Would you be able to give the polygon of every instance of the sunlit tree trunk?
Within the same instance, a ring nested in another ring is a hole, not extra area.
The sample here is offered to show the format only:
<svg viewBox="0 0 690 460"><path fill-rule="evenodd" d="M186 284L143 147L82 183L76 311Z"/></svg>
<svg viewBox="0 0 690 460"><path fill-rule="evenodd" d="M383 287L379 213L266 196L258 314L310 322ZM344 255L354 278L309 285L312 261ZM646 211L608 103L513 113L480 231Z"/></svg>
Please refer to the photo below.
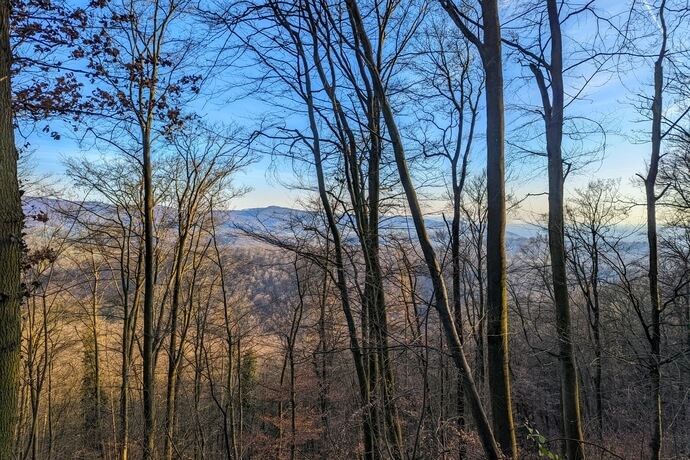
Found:
<svg viewBox="0 0 690 460"><path fill-rule="evenodd" d="M9 37L10 1L2 1L0 5L0 458L9 459L14 457L13 451L15 431L18 418L19 378L19 367L21 347L21 291L20 278L22 243L22 225L23 217L17 175L17 152L14 141L12 98L10 79L10 66L12 58Z"/></svg>
<svg viewBox="0 0 690 460"><path fill-rule="evenodd" d="M120 386L120 411L119 418L120 446L120 460L128 460L129 455L130 419L129 415L130 405L130 371L134 348L137 319L140 311L143 262L143 256L140 244L136 251L136 263L134 270L133 277L131 277L131 246L133 242L133 233L132 224L130 223L127 230L126 238L127 246L123 247L120 256L120 260L123 306L121 379ZM133 294L130 299L133 285Z"/></svg>
<svg viewBox="0 0 690 460"><path fill-rule="evenodd" d="M234 338L231 307L228 290L226 283L226 276L225 265L221 253L221 249L218 241L213 202L209 207L210 212L211 240L219 273L219 282L221 291L223 319L227 359L225 378L225 403L222 409L223 415L223 435L226 458L233 460L239 460L241 449L238 438L238 429L235 416L237 406L234 389L237 379L235 373L234 348ZM242 399L238 399L240 406Z"/></svg>

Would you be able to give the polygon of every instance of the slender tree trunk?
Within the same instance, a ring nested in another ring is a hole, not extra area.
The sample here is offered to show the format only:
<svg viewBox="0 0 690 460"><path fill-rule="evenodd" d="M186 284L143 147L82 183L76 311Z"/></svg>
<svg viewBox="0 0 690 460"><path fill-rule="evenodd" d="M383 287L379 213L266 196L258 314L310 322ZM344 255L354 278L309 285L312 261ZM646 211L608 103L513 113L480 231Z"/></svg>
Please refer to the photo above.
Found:
<svg viewBox="0 0 690 460"><path fill-rule="evenodd" d="M403 141L396 124L393 111L388 102L378 70L374 65L372 47L363 27L362 18L355 0L346 0L346 5L351 18L355 35L359 38L375 89L381 99L382 112L390 137L400 178L408 203L422 251L429 269L434 289L435 305L447 336L451 352L458 368L462 371L466 394L477 426L479 436L487 456L490 460L499 459L501 455L484 411L478 394L458 336L439 263L426 229L423 216L409 172L403 146Z"/></svg>
<svg viewBox="0 0 690 460"><path fill-rule="evenodd" d="M284 412L284 403L281 395L278 404L278 432L277 437L278 441L277 443L275 457L278 458L283 458L284 432L283 424ZM281 393L285 383L285 378L290 358L289 348L291 347L289 334L286 338L287 346L288 350L286 350L283 360L279 381L278 383L281 390Z"/></svg>
<svg viewBox="0 0 690 460"><path fill-rule="evenodd" d="M289 346L289 358L290 380L290 412L291 416L290 429L290 460L295 460L296 456L296 449L297 427L296 418L297 414L296 399L296 365L294 353L294 341L295 337L293 337Z"/></svg>
<svg viewBox="0 0 690 460"><path fill-rule="evenodd" d="M144 197L144 296L143 321L144 332L143 361L143 401L144 423L144 460L153 460L155 456L155 387L153 347L154 343L154 283L155 271L154 262L153 223L154 216L153 211L154 204L153 195L151 155L151 133L149 128L143 128L142 133Z"/></svg>
<svg viewBox="0 0 690 460"><path fill-rule="evenodd" d="M548 164L548 200L549 206L548 235L556 318L556 329L559 347L560 374L564 431L567 459L574 460L584 458L583 434L581 425L578 378L573 347L567 278L564 227L564 177L562 153L562 145L564 114L564 97L562 51L562 40L557 0L547 0L547 6L550 29L551 51L551 60L549 68L551 97L549 97L549 88L540 69L534 63L529 66L535 76L542 100L544 115Z"/></svg>
<svg viewBox="0 0 690 460"><path fill-rule="evenodd" d="M452 293L454 318L461 344L464 344L462 312L461 297L461 278L460 253L460 210L461 196L457 186L454 185L453 208L453 218L451 226L451 246L452 268ZM456 384L457 392L456 411L457 423L459 431L464 431L466 427L465 414L465 401L462 379L462 375L458 372ZM460 458L464 457L464 445L460 446ZM454 184L457 182L456 175L454 170L453 179Z"/></svg>
<svg viewBox="0 0 690 460"><path fill-rule="evenodd" d="M652 415L652 437L650 441L652 460L659 460L661 456L662 446L663 427L661 393L661 374L660 370L661 352L661 304L658 274L658 244L656 210L656 203L658 199L656 192L657 178L661 154L662 133L664 73L663 62L666 56L666 49L667 33L664 13L666 2L663 0L659 8L659 16L662 32L662 45L654 66L654 96L652 100L652 124L651 145L652 149L647 176L644 181L645 187L647 223L647 235L649 250L649 269L648 273L651 314L648 337L650 344L649 370L651 385L651 398L653 406Z"/></svg>
<svg viewBox="0 0 690 460"><path fill-rule="evenodd" d="M294 307L290 324L290 330L285 338L287 347L280 378L280 388L284 385L286 370L289 372L289 393L290 415L290 446L289 453L290 460L295 460L297 451L296 450L297 426L296 419L297 415L296 398L296 371L295 348L304 310L304 298L305 294L299 274L299 269L296 261L294 261L294 267L299 298L298 304ZM281 458L282 434L283 402L281 401L279 405L280 435L279 449L277 458Z"/></svg>
<svg viewBox="0 0 690 460"><path fill-rule="evenodd" d="M307 98L306 102L310 127L313 137L313 146L314 164L316 171L319 197L325 213L329 231L333 238L333 245L335 256L336 280L342 306L346 319L350 344L350 348L354 361L361 401L363 406L362 418L364 449L364 460L372 460L374 456L374 444L375 438L373 434L374 429L369 409L367 405L370 399L369 383L359 342L353 313L351 308L344 262L342 239L327 192L321 154L319 130L316 118L311 81L308 72L305 76L305 83Z"/></svg>
<svg viewBox="0 0 690 460"><path fill-rule="evenodd" d="M463 331L461 282L462 274L460 255L460 227L462 204L462 195L467 177L467 170L477 116L476 106L469 105L472 112L468 134L461 163L461 144L463 140L465 100L464 95L465 91L464 80L461 84L461 103L456 105L460 118L458 129L458 137L454 155L451 159L451 166L453 201L453 214L451 226L452 291L454 317L460 341L464 346L464 335ZM457 394L456 411L458 428L461 432L466 429L465 410L465 399L461 375L458 371L456 385ZM466 446L461 442L459 449L459 457L464 459L466 452ZM462 78L468 78L467 68L463 67Z"/></svg>
<svg viewBox="0 0 690 460"><path fill-rule="evenodd" d="M203 345L205 341L205 332L208 328L207 321L208 312L202 312L203 318L197 318L196 336L194 346L194 355L195 361L193 387L194 413L194 458L206 458L205 448L206 444L204 428L202 423L201 404L203 393L204 349ZM211 295L212 291L208 293Z"/></svg>
<svg viewBox="0 0 690 460"><path fill-rule="evenodd" d="M462 170L458 172L459 146L452 161L453 215L451 226L452 285L453 312L460 343L464 346L464 339L461 296L461 281L462 273L460 255L460 227L462 194L467 174L467 166L476 116L473 114L472 122L468 141L462 163ZM456 413L458 430L463 433L466 429L465 408L465 398L462 378L462 374L458 371L456 383ZM458 454L460 459L466 458L466 443L460 442Z"/></svg>
<svg viewBox="0 0 690 460"><path fill-rule="evenodd" d="M100 276L94 260L93 266L94 270L94 278L93 301L91 307L91 324L94 355L93 356L94 377L93 386L94 384L93 392L95 399L95 424L94 428L96 439L92 441L99 455L103 456L103 435L102 404L101 361L98 337L99 328L98 323L98 310L99 308L98 295Z"/></svg>
<svg viewBox="0 0 690 460"><path fill-rule="evenodd" d="M485 381L485 346L486 310L483 255L484 233L481 229L477 234L476 247L477 266L476 270L478 304L476 310L476 324L475 331L476 339L475 362L475 373L479 385L482 386Z"/></svg>
<svg viewBox="0 0 690 460"><path fill-rule="evenodd" d="M120 460L128 460L129 452L130 421L129 416L129 401L130 393L129 386L130 370L134 348L134 338L141 297L141 277L144 259L141 252L142 246L138 247L134 277L134 294L130 304L129 297L131 281L129 275L130 252L128 245L123 251L121 266L123 272L122 285L124 316L123 320L122 359L121 371L120 400ZM129 226L129 233L126 242L131 245L132 228Z"/></svg>
<svg viewBox="0 0 690 460"><path fill-rule="evenodd" d="M26 331L26 369L28 380L28 385L30 409L30 422L28 430L28 439L23 453L21 457L24 460L28 458L36 459L37 451L37 432L40 401L40 371L38 368L38 346L35 331L37 320L37 301L35 296L29 299L27 307L27 313L25 317Z"/></svg>
<svg viewBox="0 0 690 460"><path fill-rule="evenodd" d="M28 417L27 413L30 409L30 404L27 404L27 401L30 401L30 389L28 385L20 385L20 389L18 406L18 410L14 443L13 451L16 453L21 454L22 452L25 434L25 428ZM24 378L23 373L20 373L20 379Z"/></svg>
<svg viewBox="0 0 690 460"><path fill-rule="evenodd" d="M487 341L488 371L494 432L504 454L512 458L517 458L517 447L513 420L509 368L508 313L507 305L505 235L506 217L504 166L504 115L501 35L497 0L482 0L482 11L484 30L484 50L482 58L486 79L487 155L487 259L486 263L487 277Z"/></svg>
<svg viewBox="0 0 690 460"><path fill-rule="evenodd" d="M236 431L235 412L235 400L233 388L235 379L234 374L233 348L231 338L228 341L228 366L226 378L226 405L224 421L227 426L225 430L226 455L228 459L239 460L239 454Z"/></svg>
<svg viewBox="0 0 690 460"><path fill-rule="evenodd" d="M318 338L319 339L314 358L314 364L319 382L319 405L321 424L322 428L321 435L321 455L322 459L326 459L331 448L330 443L331 439L330 430L330 386L328 381L329 373L330 361L328 357L328 339L326 326L329 279L328 274L329 267L327 258L323 270L322 286L319 301ZM329 254L329 239L326 240L325 254Z"/></svg>
<svg viewBox="0 0 690 460"><path fill-rule="evenodd" d="M686 358L685 375L686 388L690 388L690 283L686 287L686 291L684 297L684 319L686 331L685 332L685 354ZM685 400L685 422L690 424L690 401ZM688 274L688 267L686 264L685 271Z"/></svg>
<svg viewBox="0 0 690 460"><path fill-rule="evenodd" d="M393 459L402 459L402 430L400 426L395 396L395 381L392 362L389 353L388 324L380 258L379 228L380 188L380 165L382 149L382 143L380 131L380 111L378 98L373 97L371 101L372 106L369 125L370 142L372 146L368 163L368 184L369 198L367 219L368 223L362 243L366 247L365 254L368 260L365 281L365 296L370 306L370 318L377 356L377 363L380 370L382 407L389 451ZM372 380L375 386L379 385L378 379Z"/></svg>
<svg viewBox="0 0 690 460"><path fill-rule="evenodd" d="M170 338L168 354L168 370L166 394L166 416L165 423L166 435L164 447L164 457L168 460L173 460L173 442L175 434L178 374L181 357L181 350L183 345L178 335L178 322L179 318L181 286L184 267L185 255L189 224L180 217L178 221L178 241L175 256L175 262L173 276L173 288L170 315L171 320L170 327Z"/></svg>
<svg viewBox="0 0 690 460"><path fill-rule="evenodd" d="M661 315L661 305L658 280L658 258L655 199L655 191L653 186L648 186L647 197L647 225L649 249L649 271L648 275L650 287L651 314L650 335L651 339L650 343L651 353L649 365L649 369L651 384L651 394L653 403L652 420L653 433L650 443L652 459L657 460L661 457L663 428L661 393L661 374L660 370L661 352L661 333L660 329Z"/></svg>
<svg viewBox="0 0 690 460"><path fill-rule="evenodd" d="M239 460L239 452L237 439L235 415L236 410L235 405L234 384L236 379L234 374L235 368L234 363L232 334L228 332L227 341L227 347L228 365L226 377L226 401L224 421L226 425L225 433L226 453L228 459Z"/></svg>
<svg viewBox="0 0 690 460"><path fill-rule="evenodd" d="M47 449L45 457L48 460L52 459L52 365L50 351L50 344L51 344L48 325L48 319L49 321L47 302L45 290L42 297L42 307L43 321L42 327L43 337L43 366L44 382L46 378L48 385L46 407L47 412L46 416L47 428Z"/></svg>
<svg viewBox="0 0 690 460"><path fill-rule="evenodd" d="M53 410L52 393L53 389L52 380L53 365L51 361L48 365L48 374L47 378L48 380L47 403L47 446L46 459L51 460L53 457L53 445L54 441L53 426Z"/></svg>
<svg viewBox="0 0 690 460"><path fill-rule="evenodd" d="M416 353L418 361L418 370L422 378L422 398L412 451L409 459L417 459L417 453L420 449L420 439L430 421L434 421L439 417L435 417L429 399L431 391L429 380L429 358L430 348L428 344L428 329L424 327L424 316L419 311L416 298L416 284L414 278L414 269L404 248L401 244L400 254L404 271L401 271L400 281L402 300L406 312L405 316L412 338L411 343L416 344L423 347L423 352ZM441 431L437 423L429 428L436 432ZM446 395L441 391L443 399ZM439 349L443 349L443 343ZM439 418L443 419L443 413Z"/></svg>
<svg viewBox="0 0 690 460"><path fill-rule="evenodd" d="M219 280L222 296L222 304L227 355L227 367L225 387L226 395L226 399L225 408L223 413L224 433L224 440L227 460L239 460L239 452L237 438L235 415L235 394L234 396L235 369L233 357L234 345L234 336L232 328L230 304L228 301L228 295L225 278L225 265L222 259L217 237L213 202L210 207L211 238L214 251L219 272Z"/></svg>
<svg viewBox="0 0 690 460"><path fill-rule="evenodd" d="M596 419L599 441L604 439L603 395L602 390L603 378L603 374L601 330L601 315L599 293L599 251L596 234L592 231L592 261L593 265L591 278L592 294L592 303L591 308L593 315L593 320L592 329L594 341L595 367L594 384Z"/></svg>
<svg viewBox="0 0 690 460"><path fill-rule="evenodd" d="M244 422L245 424L244 415L244 397L242 373L242 338L238 336L237 343L236 362L237 400L238 412L236 437L237 441L235 448L236 458L238 460L244 455Z"/></svg>
<svg viewBox="0 0 690 460"><path fill-rule="evenodd" d="M10 1L2 1L0 5L0 458L12 459L14 455L14 438L18 415L19 384L21 341L21 294L20 276L22 243L22 225L23 217L17 175L17 152L14 141L12 99L10 79L10 66L12 58L9 36Z"/></svg>

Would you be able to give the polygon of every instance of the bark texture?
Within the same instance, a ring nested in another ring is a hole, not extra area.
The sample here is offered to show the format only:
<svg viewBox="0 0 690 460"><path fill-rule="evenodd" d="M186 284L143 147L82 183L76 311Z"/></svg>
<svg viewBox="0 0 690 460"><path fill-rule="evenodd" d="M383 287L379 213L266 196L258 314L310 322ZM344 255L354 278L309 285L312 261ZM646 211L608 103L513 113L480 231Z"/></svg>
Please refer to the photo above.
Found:
<svg viewBox="0 0 690 460"><path fill-rule="evenodd" d="M11 89L10 77L11 51L9 39L9 20L10 8L8 0L0 3L0 458L8 459L13 457L13 450L19 391L19 372L21 337L21 313L20 309L22 293L20 277L22 242L22 224L23 218L17 174L17 151L15 146L12 116Z"/></svg>

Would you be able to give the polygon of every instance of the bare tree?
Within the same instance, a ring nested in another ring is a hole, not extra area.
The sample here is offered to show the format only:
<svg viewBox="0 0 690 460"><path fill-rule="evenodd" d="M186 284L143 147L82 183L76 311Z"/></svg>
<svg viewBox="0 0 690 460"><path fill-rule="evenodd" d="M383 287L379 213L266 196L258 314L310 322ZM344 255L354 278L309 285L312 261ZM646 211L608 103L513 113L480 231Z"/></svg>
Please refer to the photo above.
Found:
<svg viewBox="0 0 690 460"><path fill-rule="evenodd" d="M487 340L488 370L494 431L498 442L505 454L514 458L518 455L513 417L509 372L508 316L506 288L505 226L506 222L504 157L505 134L501 32L498 1L483 0L479 3L481 22L471 18L452 0L440 0L442 6L462 33L476 48L480 56L485 74L487 178L487 207L488 211L487 230Z"/></svg>
<svg viewBox="0 0 690 460"><path fill-rule="evenodd" d="M659 173L662 163L662 146L669 134L675 132L677 127L688 113L688 108L672 119L667 118L665 113L664 96L668 89L669 72L664 68L668 63L675 67L673 59L674 53L682 49L674 49L680 25L686 23L690 10L687 5L662 0L657 4L632 9L633 16L638 14L647 22L652 21L656 30L653 36L658 51L653 54L653 96L643 98L642 109L651 118L650 146L651 152L646 175L638 174L644 185L645 193L645 207L647 224L648 260L648 296L650 312L648 319L640 318L649 346L648 370L651 384L652 418L652 432L650 443L652 458L658 460L662 455L663 421L661 388L662 342L662 315L664 308L661 298L659 283L659 265L657 205L668 187L659 190Z"/></svg>
<svg viewBox="0 0 690 460"><path fill-rule="evenodd" d="M244 147L234 142L239 136L237 130L221 130L201 124L197 124L172 135L173 150L167 162L161 162L161 168L172 178L170 204L176 212L175 226L177 233L172 265L169 322L168 369L165 427L166 431L164 456L169 459L173 457L174 448L176 411L180 366L182 361L189 321L181 321L181 311L188 315L192 312L191 304L183 308L181 296L190 267L197 260L192 250L201 243L203 220L208 217L212 203L227 203L229 198L241 192L230 188L233 174L251 162L252 158ZM193 278L186 283L194 282Z"/></svg>
<svg viewBox="0 0 690 460"><path fill-rule="evenodd" d="M464 342L462 305L465 292L461 291L463 272L461 250L461 230L463 195L468 175L470 156L473 150L475 130L479 113L479 103L483 89L483 77L476 67L471 51L470 44L451 23L445 14L438 21L431 19L430 24L421 33L418 48L410 65L419 76L419 88L414 92L418 107L415 108L416 117L425 125L418 135L420 144L426 158L441 159L443 167L447 165L451 168L448 189L452 209L449 230L451 266L451 279L453 311L460 340ZM457 410L458 428L464 430L466 426L462 382L458 378L457 387ZM468 220L469 226L475 223ZM483 297L484 292L478 294Z"/></svg>
<svg viewBox="0 0 690 460"><path fill-rule="evenodd" d="M172 0L145 2L133 0L110 3L103 14L94 16L94 35L84 39L78 53L87 61L88 76L97 87L89 99L93 111L111 121L107 130L99 129L98 125L89 126L86 132L98 141L139 161L143 181L144 225L144 274L143 307L144 342L143 402L145 427L144 458L150 459L155 457L154 302L154 205L152 164L156 140L180 126L187 117L182 113L181 102L198 93L201 77L192 73L189 68L196 44L189 29L183 28L179 18L186 13L188 2Z"/></svg>
<svg viewBox="0 0 690 460"><path fill-rule="evenodd" d="M108 269L116 281L116 290L121 311L122 327L120 349L122 355L121 362L120 399L118 423L120 456L124 459L128 459L130 448L130 431L131 387L130 382L143 290L143 220L142 181L137 173L138 165L130 158L126 158L104 162L93 162L86 159L71 158L66 161L66 174L83 193L102 201L114 211L107 217L98 208L92 209L86 204L79 206L61 206L57 211L67 220L73 222L93 235L91 241L100 241L99 249L107 261ZM79 241L79 236L72 236Z"/></svg>
<svg viewBox="0 0 690 460"><path fill-rule="evenodd" d="M628 210L620 201L618 194L619 181L613 180L590 181L586 188L577 190L574 197L565 208L566 222L565 235L569 244L567 260L579 288L585 300L589 325L592 332L594 343L594 382L595 418L599 439L603 440L604 434L603 369L604 351L602 339L602 285L605 281L607 258L605 254L611 248L617 251L622 239L630 235L618 229L628 215Z"/></svg>
<svg viewBox="0 0 690 460"><path fill-rule="evenodd" d="M566 270L566 259L564 229L564 195L563 186L565 178L562 149L564 114L563 47L559 7L556 0L548 0L547 5L548 21L550 33L550 61L546 62L541 56L537 63L531 63L530 70L534 73L542 100L548 162L549 193L548 234L554 299L557 321L556 326L559 343L559 360L561 364L561 380L564 430L566 441L566 456L571 459L580 459L585 457L581 423L578 378L573 348L569 300ZM547 69L550 78L548 84L545 79L542 68Z"/></svg>
<svg viewBox="0 0 690 460"><path fill-rule="evenodd" d="M468 401L473 415L478 426L478 431L487 457L493 459L501 456L481 403L457 332L440 266L424 222L423 215L409 171L403 141L381 76L374 64L375 60L371 43L366 31L358 5L354 0L346 1L353 32L360 42L358 51L362 54L372 81L373 87L381 101L382 112L391 141L401 183L405 193L417 235L434 287L435 305L440 317L457 367L461 371Z"/></svg>

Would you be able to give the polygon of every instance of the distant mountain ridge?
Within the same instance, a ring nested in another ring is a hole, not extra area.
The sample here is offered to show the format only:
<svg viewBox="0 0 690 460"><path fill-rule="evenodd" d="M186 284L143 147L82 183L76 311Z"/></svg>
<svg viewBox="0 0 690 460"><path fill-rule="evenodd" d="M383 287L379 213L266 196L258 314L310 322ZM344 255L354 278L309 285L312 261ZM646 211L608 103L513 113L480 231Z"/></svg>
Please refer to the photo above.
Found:
<svg viewBox="0 0 690 460"><path fill-rule="evenodd" d="M312 217L313 213L309 211L279 206L266 206L268 207L250 208L237 210L223 211L223 213L227 213L229 222L248 224L263 222L265 224L283 224L296 221L303 221L306 216ZM407 230L414 231L414 225L411 216L403 215L382 215L381 220L381 230ZM521 223L508 223L505 238L515 240L528 240L537 234L539 229L535 226ZM429 215L425 220L427 227L430 231L446 229L446 224L441 216L435 215Z"/></svg>
<svg viewBox="0 0 690 460"><path fill-rule="evenodd" d="M277 235L290 230L290 226L297 224L312 227L322 222L314 212L301 209L273 205L269 206L233 210L219 210L214 212L227 233L243 229L257 231L266 231ZM52 197L24 197L23 204L25 214L29 215L40 211L44 211L50 214L50 210L76 208L99 214L107 214L114 206L110 204L94 200L78 201ZM508 224L506 238L508 247L512 250L529 241L537 232L536 227L523 224ZM410 234L414 237L414 226L411 216L403 215L382 215L380 228L383 232L392 231L403 231ZM428 216L425 220L428 229L432 232L444 230L447 226L442 216ZM340 216L344 219L352 217Z"/></svg>

